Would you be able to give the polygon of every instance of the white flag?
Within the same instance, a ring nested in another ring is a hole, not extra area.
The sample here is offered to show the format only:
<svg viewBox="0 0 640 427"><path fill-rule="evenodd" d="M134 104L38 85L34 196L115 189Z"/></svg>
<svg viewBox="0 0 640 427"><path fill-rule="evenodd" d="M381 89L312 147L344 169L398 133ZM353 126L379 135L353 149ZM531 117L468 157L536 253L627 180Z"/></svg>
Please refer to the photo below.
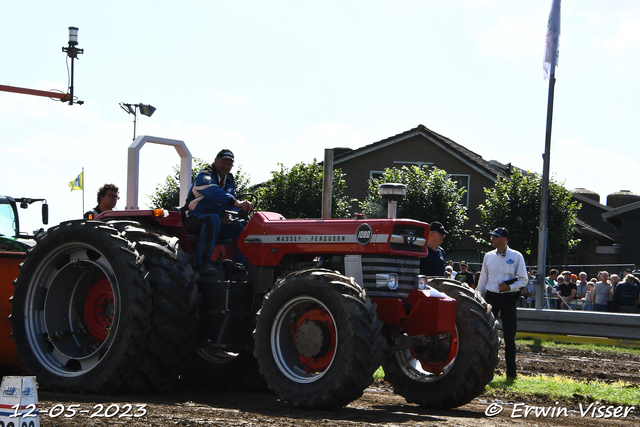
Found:
<svg viewBox="0 0 640 427"><path fill-rule="evenodd" d="M545 48L543 68L544 70L544 78L547 79L550 75L555 73L555 69L558 64L559 48L559 37L561 32L560 5L561 0L553 0L548 22L545 40Z"/></svg>

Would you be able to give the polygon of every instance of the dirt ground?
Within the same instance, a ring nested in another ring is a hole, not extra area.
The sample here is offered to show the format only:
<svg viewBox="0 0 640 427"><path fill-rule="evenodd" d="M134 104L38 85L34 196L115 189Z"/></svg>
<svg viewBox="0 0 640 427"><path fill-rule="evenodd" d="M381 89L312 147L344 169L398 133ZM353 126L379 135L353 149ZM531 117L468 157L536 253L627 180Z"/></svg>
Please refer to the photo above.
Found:
<svg viewBox="0 0 640 427"><path fill-rule="evenodd" d="M486 392L465 406L452 410L428 410L406 402L402 397L395 395L386 382L381 381L368 388L361 398L338 410L300 410L278 400L276 396L268 392L234 392L214 387L203 389L183 384L170 392L140 395L101 396L61 394L39 391L39 402L41 407L40 422L41 426L61 426L65 427L121 425L130 426L267 426L278 427L301 426L309 427L360 426L504 426L516 424L554 426L640 425L640 407L608 407L607 403L589 401L580 395L571 400L558 402L544 397L527 397L500 393L493 395ZM565 351L520 347L518 351L518 375L555 374L576 379L609 382L624 380L630 383L640 392L640 356L617 356L580 351ZM498 370L504 370L504 362L499 362Z"/></svg>

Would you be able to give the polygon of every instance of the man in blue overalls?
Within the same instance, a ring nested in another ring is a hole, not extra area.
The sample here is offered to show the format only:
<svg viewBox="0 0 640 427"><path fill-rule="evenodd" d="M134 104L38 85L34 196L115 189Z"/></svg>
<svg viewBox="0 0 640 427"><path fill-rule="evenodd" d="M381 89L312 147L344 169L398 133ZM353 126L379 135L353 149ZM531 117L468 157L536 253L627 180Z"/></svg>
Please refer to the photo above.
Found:
<svg viewBox="0 0 640 427"><path fill-rule="evenodd" d="M201 276L212 276L216 274L216 270L211 266L210 259L213 253L215 244L218 237L225 239L236 239L243 230L243 225L239 222L229 222L224 219L224 211L241 209L251 212L254 205L248 201L240 201L236 199L234 176L230 172L234 164L234 155L229 149L223 149L218 154L212 164L199 172L191 186L185 205L181 209L184 216L185 228L188 234L198 235L198 245L194 261L195 267ZM246 259L236 247L234 255L234 263L244 264Z"/></svg>

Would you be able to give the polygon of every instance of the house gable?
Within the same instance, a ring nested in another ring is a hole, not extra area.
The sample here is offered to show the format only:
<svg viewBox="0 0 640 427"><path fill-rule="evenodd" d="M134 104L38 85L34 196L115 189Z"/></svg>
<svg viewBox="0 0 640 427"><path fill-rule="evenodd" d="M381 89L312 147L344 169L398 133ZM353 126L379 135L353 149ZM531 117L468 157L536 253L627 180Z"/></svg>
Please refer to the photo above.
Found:
<svg viewBox="0 0 640 427"><path fill-rule="evenodd" d="M473 230L480 221L480 214L476 208L486 199L484 189L493 186L498 176L506 178L506 173L485 160L479 155L440 135L421 125L418 127L378 142L353 150L334 155L334 167L341 169L344 174L344 179L347 185L346 194L361 201L366 199L371 174L383 171L387 168L397 168L414 165L419 166L426 165L441 169L460 182L468 182L468 214L469 220L465 226ZM462 242L461 247L477 250L481 249L470 237Z"/></svg>

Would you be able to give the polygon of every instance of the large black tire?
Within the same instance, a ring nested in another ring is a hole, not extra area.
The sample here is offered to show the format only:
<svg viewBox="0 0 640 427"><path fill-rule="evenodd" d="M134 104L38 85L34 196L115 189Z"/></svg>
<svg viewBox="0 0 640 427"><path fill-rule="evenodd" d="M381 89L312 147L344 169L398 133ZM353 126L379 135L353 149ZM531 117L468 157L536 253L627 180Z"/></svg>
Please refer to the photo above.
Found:
<svg viewBox="0 0 640 427"><path fill-rule="evenodd" d="M273 290L265 296L262 307L258 313L256 329L254 333L255 345L254 354L269 387L282 399L298 407L311 408L341 407L360 397L373 380L373 374L379 366L379 357L384 341L381 335L382 324L377 318L376 307L368 298L364 290L351 279L329 270L314 269L293 273L277 283Z"/></svg>
<svg viewBox="0 0 640 427"><path fill-rule="evenodd" d="M184 292L193 278L179 272L183 256L176 256L180 251L171 252L172 244L143 243L128 238L127 233L102 222L78 220L65 222L50 229L48 233L29 253L20 268L12 300L12 323L16 352L27 372L36 376L41 387L51 390L87 393L109 393L117 391L161 390L171 384L176 373L177 359L171 338L167 341L167 335L186 334L191 328L187 325L162 325L167 319L163 312L180 310L189 305L184 301L188 294ZM182 285L170 286L173 297L159 298L156 288L165 286L169 277ZM154 272L144 266L156 263L162 266ZM136 247L157 246L153 249L146 248L140 252Z"/></svg>
<svg viewBox="0 0 640 427"><path fill-rule="evenodd" d="M383 357L382 364L386 380L393 386L394 392L402 396L410 403L415 403L424 407L440 409L459 407L469 402L482 393L488 383L492 380L498 361L499 338L498 333L498 324L491 312L491 307L475 292L465 284L445 279L431 279L428 285L457 300L456 325L458 347L456 357L437 374L426 372L418 360L414 358L409 350L398 351L389 356Z"/></svg>
<svg viewBox="0 0 640 427"><path fill-rule="evenodd" d="M200 298L197 287L197 277L190 263L190 255L184 252L180 246L178 238L165 235L160 228L129 221L110 221L107 223L125 234L129 241L134 242L135 248L143 257L143 264L148 272L148 279L152 290L153 312L152 320L153 326L148 348L148 355L141 363L135 380L129 381L129 388L136 392L167 389L177 381L188 360L198 343L197 331L200 324L199 306Z"/></svg>

